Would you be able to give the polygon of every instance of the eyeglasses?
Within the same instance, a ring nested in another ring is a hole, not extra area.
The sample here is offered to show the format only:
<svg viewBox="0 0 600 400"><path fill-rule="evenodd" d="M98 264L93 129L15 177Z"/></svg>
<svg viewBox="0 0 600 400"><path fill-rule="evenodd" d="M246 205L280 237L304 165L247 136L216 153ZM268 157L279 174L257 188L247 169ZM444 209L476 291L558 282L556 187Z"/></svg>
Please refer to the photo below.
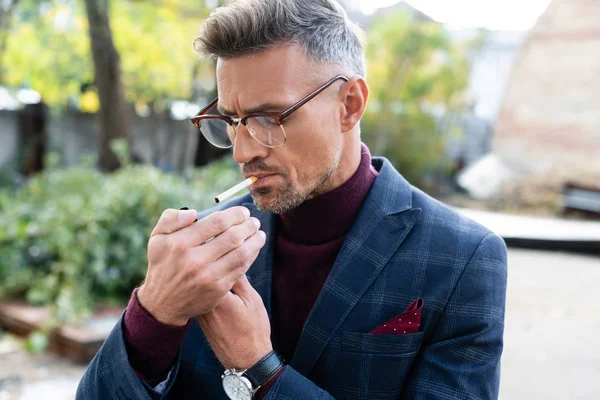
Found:
<svg viewBox="0 0 600 400"><path fill-rule="evenodd" d="M191 122L196 126L205 138L213 145L220 148L232 148L236 135L236 130L240 123L245 126L252 137L262 145L271 148L277 148L283 146L286 142L287 138L283 125L283 121L305 104L327 88L332 84L340 79L348 82L348 78L340 75L333 78L322 86L303 98L285 111L281 113L275 113L271 112L250 114L242 118L234 118L218 114L207 114L218 102L218 97L214 100L197 114L191 118Z"/></svg>

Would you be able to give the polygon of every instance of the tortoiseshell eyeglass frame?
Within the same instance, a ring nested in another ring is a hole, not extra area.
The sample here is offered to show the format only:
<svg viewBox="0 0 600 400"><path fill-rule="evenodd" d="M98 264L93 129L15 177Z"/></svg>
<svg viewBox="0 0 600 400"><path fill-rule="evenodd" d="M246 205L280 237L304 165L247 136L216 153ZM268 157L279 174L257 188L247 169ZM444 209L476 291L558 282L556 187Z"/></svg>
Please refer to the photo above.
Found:
<svg viewBox="0 0 600 400"><path fill-rule="evenodd" d="M342 75L338 75L330 80L320 87L300 100L296 103L281 113L275 112L256 113L248 115L242 118L235 118L218 114L207 114L211 109L217 105L218 101L218 97L191 118L191 122L202 132L200 125L201 120L206 119L217 119L222 120L234 128L234 133L237 135L236 128L240 123L247 127L247 123L248 119L258 117L268 117L273 119L282 129L284 135L284 139L282 144L275 146L270 146L263 143L251 134L252 137L263 146L271 148L277 148L282 146L286 143L287 137L283 128L283 121L304 105L326 89L335 82L339 80L350 81L347 77ZM207 138L209 142L217 147L225 148L229 148L233 146L233 140L231 145L225 147L214 144Z"/></svg>

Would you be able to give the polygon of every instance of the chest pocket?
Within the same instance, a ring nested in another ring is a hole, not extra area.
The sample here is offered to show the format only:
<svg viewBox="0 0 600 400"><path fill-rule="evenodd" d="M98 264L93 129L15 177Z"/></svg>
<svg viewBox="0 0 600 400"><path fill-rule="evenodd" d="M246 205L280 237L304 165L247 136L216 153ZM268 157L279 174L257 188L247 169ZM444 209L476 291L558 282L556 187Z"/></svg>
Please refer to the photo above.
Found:
<svg viewBox="0 0 600 400"><path fill-rule="evenodd" d="M397 400L401 393L405 382L416 356L420 349L423 338L423 332L401 335L378 335L354 332L343 332L330 342L315 370L315 382L322 378L321 387L326 390L337 399L384 399Z"/></svg>

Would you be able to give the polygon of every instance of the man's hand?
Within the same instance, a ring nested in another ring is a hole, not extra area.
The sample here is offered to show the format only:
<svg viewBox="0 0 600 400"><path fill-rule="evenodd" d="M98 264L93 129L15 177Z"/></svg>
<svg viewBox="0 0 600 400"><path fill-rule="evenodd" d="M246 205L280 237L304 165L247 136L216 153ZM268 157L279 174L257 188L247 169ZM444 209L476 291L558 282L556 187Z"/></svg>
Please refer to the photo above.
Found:
<svg viewBox="0 0 600 400"><path fill-rule="evenodd" d="M233 286L234 293L229 292L223 301L210 312L196 317L196 321L198 322L218 359L225 368L247 369L251 367L273 350L270 337L271 330L267 312L262 299L248 281L244 274Z"/></svg>
<svg viewBox="0 0 600 400"><path fill-rule="evenodd" d="M148 256L149 264L145 282L137 293L140 304L158 321L170 325L184 326L191 317L207 313L215 307L226 297L236 281L245 274L258 255L265 242L265 233L259 230L260 224L258 220L250 217L248 209L244 207L235 207L222 211L216 212L194 223L198 212L194 210L181 211L173 210L165 210L151 234L148 245Z"/></svg>

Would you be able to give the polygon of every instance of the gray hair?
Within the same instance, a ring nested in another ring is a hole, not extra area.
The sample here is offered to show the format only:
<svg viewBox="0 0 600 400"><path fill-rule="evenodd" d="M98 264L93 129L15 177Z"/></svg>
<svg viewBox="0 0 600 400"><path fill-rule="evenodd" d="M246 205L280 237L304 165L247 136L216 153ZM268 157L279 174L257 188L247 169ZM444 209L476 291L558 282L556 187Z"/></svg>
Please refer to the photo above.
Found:
<svg viewBox="0 0 600 400"><path fill-rule="evenodd" d="M349 20L345 11L336 0L234 0L223 6L218 8L204 21L200 35L194 42L194 47L202 56L227 59L259 52L280 44L297 44L302 46L307 55L317 62L342 66L354 73L366 77L364 42L364 32L355 24Z"/></svg>

